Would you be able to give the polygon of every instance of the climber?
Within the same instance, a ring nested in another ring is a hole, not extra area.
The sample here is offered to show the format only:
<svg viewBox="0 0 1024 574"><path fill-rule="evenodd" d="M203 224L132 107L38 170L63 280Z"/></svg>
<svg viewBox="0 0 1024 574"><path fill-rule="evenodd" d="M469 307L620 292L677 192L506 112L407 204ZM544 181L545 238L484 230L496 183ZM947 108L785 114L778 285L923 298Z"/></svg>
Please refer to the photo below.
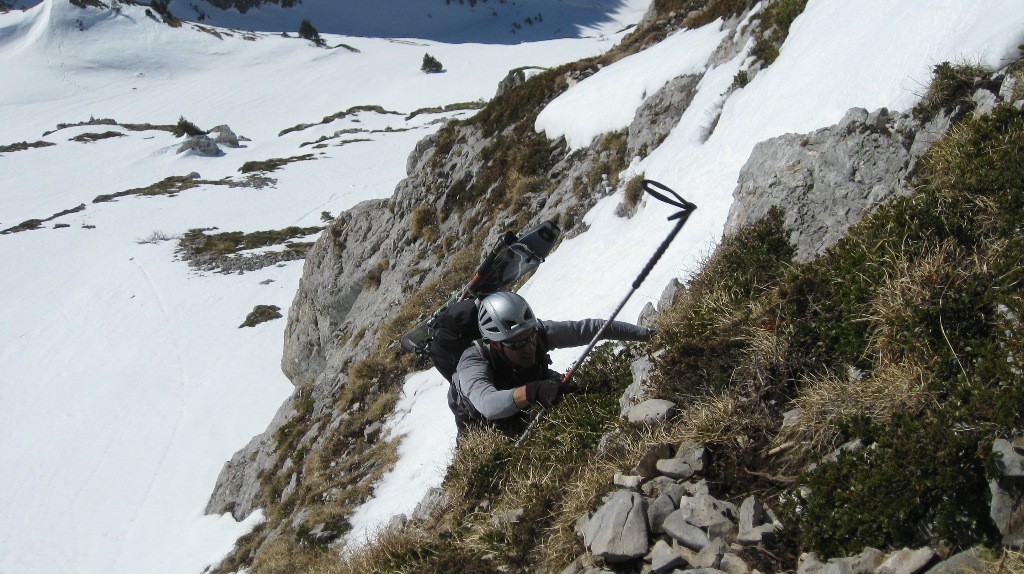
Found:
<svg viewBox="0 0 1024 574"><path fill-rule="evenodd" d="M518 415L535 402L549 409L560 401L562 394L576 390L574 386L561 384L561 375L548 367L552 363L547 351L552 349L579 346L589 343L605 322L599 318L577 321L539 321L528 304L520 295L503 291L488 296L479 303L478 324L482 337L462 353L453 376L448 398L460 433L472 423L486 421L512 432L522 420ZM604 332L602 339L633 341L648 341L654 333L653 329L615 321Z"/></svg>

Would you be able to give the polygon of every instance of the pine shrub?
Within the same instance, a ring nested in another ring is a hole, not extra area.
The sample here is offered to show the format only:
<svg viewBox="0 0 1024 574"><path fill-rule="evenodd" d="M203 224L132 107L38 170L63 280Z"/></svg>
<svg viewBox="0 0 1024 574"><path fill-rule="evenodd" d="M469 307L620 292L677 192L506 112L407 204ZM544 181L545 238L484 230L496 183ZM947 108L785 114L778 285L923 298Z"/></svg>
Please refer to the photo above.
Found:
<svg viewBox="0 0 1024 574"><path fill-rule="evenodd" d="M439 73L445 71L440 61L428 53L424 55L421 67L421 71L428 73Z"/></svg>

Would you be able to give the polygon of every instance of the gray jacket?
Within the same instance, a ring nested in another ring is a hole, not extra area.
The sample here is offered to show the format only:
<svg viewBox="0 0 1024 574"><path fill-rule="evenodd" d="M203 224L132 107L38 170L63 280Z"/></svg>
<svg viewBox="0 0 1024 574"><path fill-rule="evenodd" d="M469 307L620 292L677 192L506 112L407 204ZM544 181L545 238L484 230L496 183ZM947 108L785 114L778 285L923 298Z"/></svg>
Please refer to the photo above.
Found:
<svg viewBox="0 0 1024 574"><path fill-rule="evenodd" d="M494 385L495 377L488 360L474 344L463 352L452 380L453 389L461 396L449 398L469 402L475 410L489 420L504 419L520 412L513 399L512 389L499 389ZM587 319L578 321L538 321L537 330L545 333L548 349L572 347L588 344L604 324L604 319ZM602 335L602 340L647 341L650 337L649 330L629 323L614 321Z"/></svg>

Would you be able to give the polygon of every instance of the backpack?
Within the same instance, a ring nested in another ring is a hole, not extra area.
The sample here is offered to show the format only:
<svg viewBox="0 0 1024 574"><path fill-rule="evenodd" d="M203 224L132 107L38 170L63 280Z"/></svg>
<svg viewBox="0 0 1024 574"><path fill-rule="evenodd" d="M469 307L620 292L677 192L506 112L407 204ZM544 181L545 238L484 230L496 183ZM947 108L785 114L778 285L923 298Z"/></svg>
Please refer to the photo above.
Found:
<svg viewBox="0 0 1024 574"><path fill-rule="evenodd" d="M476 340L482 337L478 324L477 313L477 305L475 299L464 299L453 304L440 311L433 322L432 337L429 346L429 354L436 368L450 384L462 354Z"/></svg>

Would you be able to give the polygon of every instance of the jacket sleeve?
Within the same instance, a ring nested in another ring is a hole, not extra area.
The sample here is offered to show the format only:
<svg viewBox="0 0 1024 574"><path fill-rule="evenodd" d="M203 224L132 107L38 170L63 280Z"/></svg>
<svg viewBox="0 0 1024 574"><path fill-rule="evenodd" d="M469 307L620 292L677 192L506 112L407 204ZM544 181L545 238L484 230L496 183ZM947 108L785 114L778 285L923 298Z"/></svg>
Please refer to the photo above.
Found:
<svg viewBox="0 0 1024 574"><path fill-rule="evenodd" d="M539 321L541 328L546 331L549 348L561 348L585 345L589 343L605 323L605 319L587 319L578 321ZM643 341L648 341L651 337L649 330L630 323L613 321L602 335L602 340Z"/></svg>
<svg viewBox="0 0 1024 574"><path fill-rule="evenodd" d="M520 410L515 404L511 390L498 390L493 383L493 375L487 361L474 344L464 352L459 361L456 374L453 379L461 395L466 398L479 413L489 420L501 419L517 414Z"/></svg>

